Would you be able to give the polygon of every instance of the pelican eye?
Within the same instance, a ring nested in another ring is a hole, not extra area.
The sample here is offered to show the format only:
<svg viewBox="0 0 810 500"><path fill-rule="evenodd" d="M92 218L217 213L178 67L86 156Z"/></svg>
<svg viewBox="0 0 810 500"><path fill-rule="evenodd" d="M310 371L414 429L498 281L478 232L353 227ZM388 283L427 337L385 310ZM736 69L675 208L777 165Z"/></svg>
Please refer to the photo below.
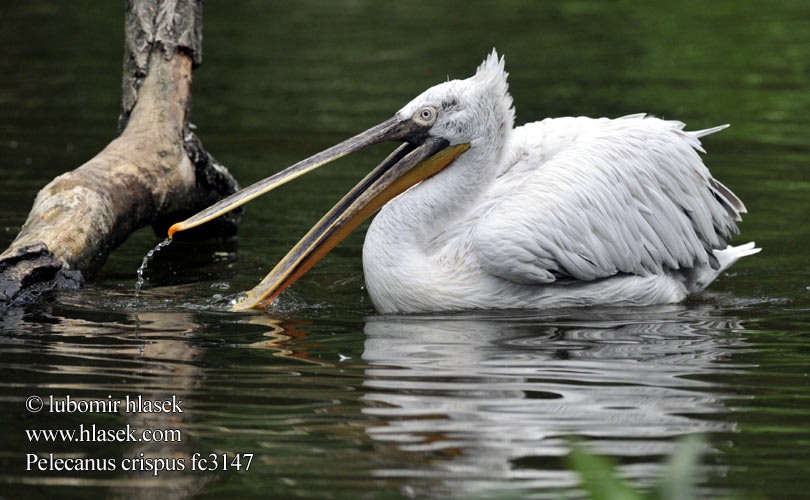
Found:
<svg viewBox="0 0 810 500"><path fill-rule="evenodd" d="M437 111L434 107L430 106L425 106L417 111L414 115L413 119L418 123L424 125L432 125L435 121L437 117Z"/></svg>

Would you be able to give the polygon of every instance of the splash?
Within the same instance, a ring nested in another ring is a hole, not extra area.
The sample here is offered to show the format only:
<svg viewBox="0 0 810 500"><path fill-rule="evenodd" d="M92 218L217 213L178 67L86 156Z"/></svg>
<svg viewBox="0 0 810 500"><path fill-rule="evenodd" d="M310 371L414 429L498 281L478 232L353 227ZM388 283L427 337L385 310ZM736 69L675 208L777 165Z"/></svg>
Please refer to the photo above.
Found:
<svg viewBox="0 0 810 500"><path fill-rule="evenodd" d="M140 266L137 270L137 275L138 277L135 286L135 298L136 308L140 290L145 281L144 276L144 272L147 267L149 259L153 257L154 254L171 243L172 239L171 238L167 238L159 243L145 255Z"/></svg>

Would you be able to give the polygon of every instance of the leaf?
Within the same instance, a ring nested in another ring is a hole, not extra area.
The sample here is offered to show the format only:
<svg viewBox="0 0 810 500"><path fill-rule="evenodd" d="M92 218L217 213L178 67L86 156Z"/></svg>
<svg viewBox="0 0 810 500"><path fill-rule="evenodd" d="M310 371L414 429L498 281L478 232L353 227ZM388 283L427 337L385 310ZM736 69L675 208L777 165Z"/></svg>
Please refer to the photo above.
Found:
<svg viewBox="0 0 810 500"><path fill-rule="evenodd" d="M580 475L581 485L589 494L590 498L597 500L642 500L643 496L629 485L622 479L618 477L613 463L607 458L590 454L579 445L575 443L566 459L568 466Z"/></svg>
<svg viewBox="0 0 810 500"><path fill-rule="evenodd" d="M700 436L692 435L680 440L675 449L667 461L664 475L657 489L657 498L664 500L691 500L695 498L694 492L697 475L697 468L700 462L700 456L704 443Z"/></svg>

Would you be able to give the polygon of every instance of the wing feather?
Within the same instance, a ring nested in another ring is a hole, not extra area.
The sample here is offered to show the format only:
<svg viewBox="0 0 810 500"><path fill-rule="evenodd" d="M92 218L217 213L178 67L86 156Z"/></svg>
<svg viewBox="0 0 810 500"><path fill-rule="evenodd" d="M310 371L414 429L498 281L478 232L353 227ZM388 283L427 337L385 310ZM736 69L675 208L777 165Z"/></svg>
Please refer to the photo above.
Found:
<svg viewBox="0 0 810 500"><path fill-rule="evenodd" d="M473 234L474 251L482 266L489 273L517 283L535 284L548 283L564 277L580 280L593 280L623 273L642 275L661 273L668 269L690 268L699 265L718 265L712 250L726 247L725 239L737 232L736 223L745 207L730 190L712 177L698 155L701 148L699 137L724 128L718 127L697 132L684 132L682 123L635 115L614 120L581 118L548 119L514 129L506 165L488 192Z"/></svg>

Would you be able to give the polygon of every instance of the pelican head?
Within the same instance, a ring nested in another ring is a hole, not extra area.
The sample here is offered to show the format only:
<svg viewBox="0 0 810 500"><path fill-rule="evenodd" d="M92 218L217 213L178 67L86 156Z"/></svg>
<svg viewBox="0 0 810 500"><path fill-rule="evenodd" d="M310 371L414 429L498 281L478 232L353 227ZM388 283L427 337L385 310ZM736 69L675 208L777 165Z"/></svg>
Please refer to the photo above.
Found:
<svg viewBox="0 0 810 500"><path fill-rule="evenodd" d="M399 110L395 115L403 119L411 117L415 120L437 116L427 132L430 137L445 139L451 145L468 143L473 147L485 142L488 147L500 150L514 125L514 110L512 106L512 97L508 92L507 75L504 69L504 59L494 50L478 68L474 76L463 80L451 80L429 88Z"/></svg>
<svg viewBox="0 0 810 500"><path fill-rule="evenodd" d="M388 120L240 191L170 228L169 235L203 224L287 182L334 160L371 145L386 141L395 141L403 143L354 187L301 239L261 282L236 303L235 310L263 307L306 272L362 222L388 201L413 186L441 171L464 152L485 142L488 149L500 154L514 120L511 98L508 93L504 61L494 50L480 66L474 76L464 80L447 81L426 90L398 111Z"/></svg>

